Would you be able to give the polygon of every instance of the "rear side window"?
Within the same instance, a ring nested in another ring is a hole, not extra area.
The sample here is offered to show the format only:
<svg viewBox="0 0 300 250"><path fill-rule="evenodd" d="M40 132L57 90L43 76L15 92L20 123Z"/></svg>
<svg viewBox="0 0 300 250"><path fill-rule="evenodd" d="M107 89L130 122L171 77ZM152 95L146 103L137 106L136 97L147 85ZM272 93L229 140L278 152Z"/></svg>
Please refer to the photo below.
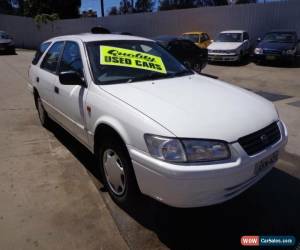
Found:
<svg viewBox="0 0 300 250"><path fill-rule="evenodd" d="M47 49L51 43L52 42L46 42L48 43L44 43L40 45L36 52L32 62L33 65L36 65L39 61L43 54Z"/></svg>
<svg viewBox="0 0 300 250"><path fill-rule="evenodd" d="M56 73L58 63L60 55L64 45L64 42L55 42L47 52L41 65L41 68L46 70L52 73Z"/></svg>

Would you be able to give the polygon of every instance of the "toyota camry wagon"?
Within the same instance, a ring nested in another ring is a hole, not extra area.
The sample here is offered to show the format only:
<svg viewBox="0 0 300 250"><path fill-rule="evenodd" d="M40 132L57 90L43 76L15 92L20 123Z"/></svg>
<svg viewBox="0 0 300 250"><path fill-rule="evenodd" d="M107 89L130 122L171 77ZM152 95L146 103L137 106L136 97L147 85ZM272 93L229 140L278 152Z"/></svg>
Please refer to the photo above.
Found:
<svg viewBox="0 0 300 250"><path fill-rule="evenodd" d="M141 193L149 196L163 203L177 207L194 207L205 206L223 202L237 196L257 182L269 172L277 161L279 152L287 142L287 129L273 104L265 99L250 92L223 82L197 74L183 65L154 41L140 37L106 34L84 34L53 38L43 43L37 52L30 69L30 85L41 123L45 127L51 119L59 124L97 156L98 166L102 172L105 185L114 201L122 205L127 205L138 198Z"/></svg>

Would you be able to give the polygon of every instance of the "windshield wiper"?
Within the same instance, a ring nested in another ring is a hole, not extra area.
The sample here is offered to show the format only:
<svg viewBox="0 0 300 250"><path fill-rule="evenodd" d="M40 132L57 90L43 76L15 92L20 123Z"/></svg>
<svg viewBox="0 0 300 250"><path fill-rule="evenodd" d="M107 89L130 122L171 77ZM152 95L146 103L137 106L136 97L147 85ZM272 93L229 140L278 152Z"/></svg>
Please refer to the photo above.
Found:
<svg viewBox="0 0 300 250"><path fill-rule="evenodd" d="M143 75L145 76L131 78L127 80L127 83L135 82L139 81L154 80L162 78L168 78L173 76L173 75L169 73L165 74L154 72L151 73L147 75Z"/></svg>

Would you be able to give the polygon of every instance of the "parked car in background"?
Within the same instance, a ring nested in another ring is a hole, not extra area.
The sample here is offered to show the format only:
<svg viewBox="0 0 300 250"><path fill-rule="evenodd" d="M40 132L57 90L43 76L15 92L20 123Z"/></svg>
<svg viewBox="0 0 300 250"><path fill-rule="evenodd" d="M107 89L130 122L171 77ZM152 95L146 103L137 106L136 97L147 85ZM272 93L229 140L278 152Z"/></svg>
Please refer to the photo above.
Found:
<svg viewBox="0 0 300 250"><path fill-rule="evenodd" d="M254 55L256 62L260 63L264 61L282 61L286 62L295 63L297 58L296 59L297 53L297 47L299 43L299 39L297 35L296 31L286 30L279 30L277 31L273 31L266 33L262 39L258 37L258 43L254 51Z"/></svg>
<svg viewBox="0 0 300 250"><path fill-rule="evenodd" d="M8 35L5 31L0 31L0 52L8 53L13 54L15 54L15 47L14 42L12 37Z"/></svg>
<svg viewBox="0 0 300 250"><path fill-rule="evenodd" d="M182 36L184 38L192 41L196 45L201 48L206 48L211 44L211 40L209 35L207 33L203 32L186 32L188 33L183 33Z"/></svg>
<svg viewBox="0 0 300 250"><path fill-rule="evenodd" d="M166 204L177 207L194 207L205 206L223 202L237 196L256 183L271 171L278 158L279 152L287 142L287 128L281 120L273 103L244 89L195 73L187 68L155 41L141 37L107 34L81 34L54 38L47 41L39 48L47 48L29 68L30 87L42 126L47 126L49 119L53 119L70 133L96 156L98 166L102 173L104 184L113 200L124 206L129 206L136 200L140 192Z"/></svg>
<svg viewBox="0 0 300 250"><path fill-rule="evenodd" d="M185 65L199 73L200 73L203 68L207 65L208 56L207 49L203 48L200 48L197 46L191 41L180 37L170 36L160 36L153 39L166 49L175 57Z"/></svg>
<svg viewBox="0 0 300 250"><path fill-rule="evenodd" d="M243 30L227 30L229 31L224 31L219 34L217 38L213 43L208 46L208 61L229 61L236 62L241 61L250 54L251 47L248 32Z"/></svg>

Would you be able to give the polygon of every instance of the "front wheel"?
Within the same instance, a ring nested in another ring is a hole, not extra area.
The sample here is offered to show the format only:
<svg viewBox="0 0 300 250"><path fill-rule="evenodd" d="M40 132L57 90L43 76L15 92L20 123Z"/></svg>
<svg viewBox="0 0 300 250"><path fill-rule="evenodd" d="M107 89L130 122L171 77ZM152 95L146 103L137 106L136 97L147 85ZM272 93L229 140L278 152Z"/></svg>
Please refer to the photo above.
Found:
<svg viewBox="0 0 300 250"><path fill-rule="evenodd" d="M110 195L115 202L122 206L127 206L136 201L139 191L130 157L126 148L123 142L115 137L109 135L109 138L104 138L99 149L99 154L98 159L100 166L105 188L107 189Z"/></svg>

